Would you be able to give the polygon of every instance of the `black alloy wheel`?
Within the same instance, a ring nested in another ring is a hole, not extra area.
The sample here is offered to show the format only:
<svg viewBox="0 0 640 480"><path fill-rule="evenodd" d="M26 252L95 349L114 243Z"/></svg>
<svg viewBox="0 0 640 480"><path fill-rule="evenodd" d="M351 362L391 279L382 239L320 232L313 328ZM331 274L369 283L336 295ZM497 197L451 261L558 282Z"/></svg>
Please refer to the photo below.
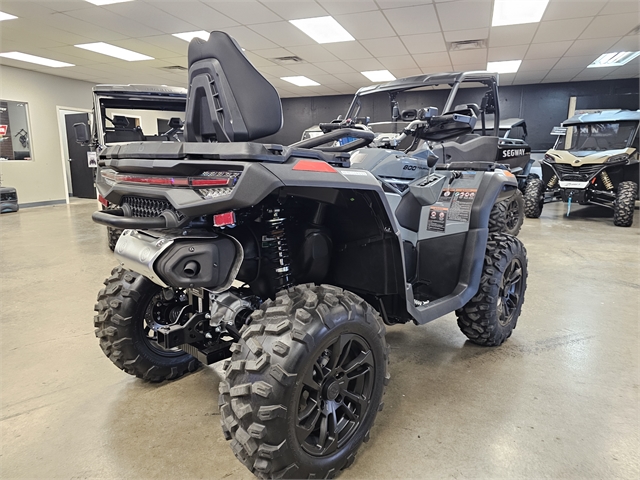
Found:
<svg viewBox="0 0 640 480"><path fill-rule="evenodd" d="M503 326L507 326L512 322L520 304L520 299L523 293L524 282L523 281L523 270L521 262L518 258L513 258L506 268L502 278L502 283L500 287L498 302L498 321Z"/></svg>
<svg viewBox="0 0 640 480"><path fill-rule="evenodd" d="M357 430L363 418L369 410L375 374L375 366L371 348L364 338L356 334L344 333L326 348L302 378L302 387L298 401L296 434L302 448L311 455L320 456L330 455L345 444Z"/></svg>

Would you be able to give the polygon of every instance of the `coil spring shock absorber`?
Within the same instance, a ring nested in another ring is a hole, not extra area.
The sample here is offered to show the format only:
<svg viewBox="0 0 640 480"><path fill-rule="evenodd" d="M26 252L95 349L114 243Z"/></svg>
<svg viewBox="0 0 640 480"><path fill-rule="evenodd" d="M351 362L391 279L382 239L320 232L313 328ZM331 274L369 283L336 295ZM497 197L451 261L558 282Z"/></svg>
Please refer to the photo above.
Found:
<svg viewBox="0 0 640 480"><path fill-rule="evenodd" d="M285 228L286 219L282 208L267 208L265 211L265 218L267 227L262 244L263 250L270 263L274 266L273 278L276 291L291 287L294 283L291 273L291 269L289 251Z"/></svg>
<svg viewBox="0 0 640 480"><path fill-rule="evenodd" d="M553 175L549 181L547 185L547 188L553 188L556 184L558 180L558 177L555 175Z"/></svg>
<svg viewBox="0 0 640 480"><path fill-rule="evenodd" d="M607 190L613 190L614 187L612 182L607 172L603 170L600 174L600 178L603 184Z"/></svg>

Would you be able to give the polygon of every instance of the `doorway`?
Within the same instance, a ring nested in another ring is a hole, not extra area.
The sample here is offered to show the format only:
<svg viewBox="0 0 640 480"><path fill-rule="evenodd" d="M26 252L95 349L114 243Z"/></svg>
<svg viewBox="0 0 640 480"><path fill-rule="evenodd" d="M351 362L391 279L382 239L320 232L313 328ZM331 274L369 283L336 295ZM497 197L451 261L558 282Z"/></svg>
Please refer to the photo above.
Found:
<svg viewBox="0 0 640 480"><path fill-rule="evenodd" d="M94 169L88 166L87 154L89 147L77 144L75 140L75 133L73 127L74 123L89 123L89 113L85 111L59 108L59 118L63 161L65 172L65 181L68 197L88 198L92 199L96 199L96 192L94 182Z"/></svg>

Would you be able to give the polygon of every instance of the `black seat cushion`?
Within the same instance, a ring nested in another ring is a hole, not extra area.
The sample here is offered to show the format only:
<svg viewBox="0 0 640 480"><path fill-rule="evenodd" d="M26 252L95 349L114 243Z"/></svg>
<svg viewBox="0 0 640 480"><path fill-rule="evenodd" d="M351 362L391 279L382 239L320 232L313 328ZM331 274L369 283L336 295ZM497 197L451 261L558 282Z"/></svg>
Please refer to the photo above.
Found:
<svg viewBox="0 0 640 480"><path fill-rule="evenodd" d="M129 126L129 122L127 118L125 116L115 115L113 118L112 123L115 129L123 129L128 127Z"/></svg>
<svg viewBox="0 0 640 480"><path fill-rule="evenodd" d="M234 39L224 32L213 31L207 41L197 38L191 41L188 49L189 71L189 88L186 111L185 134L187 141L248 141L273 134L280 130L283 121L281 101L276 90L255 68L246 57Z"/></svg>

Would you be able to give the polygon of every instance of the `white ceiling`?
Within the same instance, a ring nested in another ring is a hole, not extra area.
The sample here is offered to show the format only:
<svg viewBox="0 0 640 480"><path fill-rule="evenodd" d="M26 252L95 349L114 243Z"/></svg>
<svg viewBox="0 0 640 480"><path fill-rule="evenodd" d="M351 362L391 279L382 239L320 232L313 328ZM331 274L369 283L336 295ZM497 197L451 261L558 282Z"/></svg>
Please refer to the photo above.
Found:
<svg viewBox="0 0 640 480"><path fill-rule="evenodd" d="M501 85L609 79L636 78L640 76L640 57L622 67L585 69L601 53L640 50L640 39L637 28L640 23L640 1L633 0L551 0L540 23L491 27L493 0L241 0L229 1L207 0L141 0L99 7L82 0L0 0L0 11L16 15L18 19L0 22L0 48L1 52L18 51L71 63L77 66L57 69L1 58L2 64L98 83L144 83L186 86L186 72L171 72L161 68L176 65L186 67L187 43L170 34L198 30L223 30L237 39L252 62L279 91L282 97L351 94L358 88L371 83L359 71L388 69L397 77L433 72L485 69L487 61L523 59L518 74L501 74ZM287 20L332 15L357 41L320 45L292 25ZM77 48L72 45L98 41L106 42L151 56L156 60L128 62ZM447 42L487 38L487 48L467 51L448 51ZM304 75L322 84L315 87L295 87L278 77ZM306 63L284 67L269 59L291 55L300 56Z"/></svg>

